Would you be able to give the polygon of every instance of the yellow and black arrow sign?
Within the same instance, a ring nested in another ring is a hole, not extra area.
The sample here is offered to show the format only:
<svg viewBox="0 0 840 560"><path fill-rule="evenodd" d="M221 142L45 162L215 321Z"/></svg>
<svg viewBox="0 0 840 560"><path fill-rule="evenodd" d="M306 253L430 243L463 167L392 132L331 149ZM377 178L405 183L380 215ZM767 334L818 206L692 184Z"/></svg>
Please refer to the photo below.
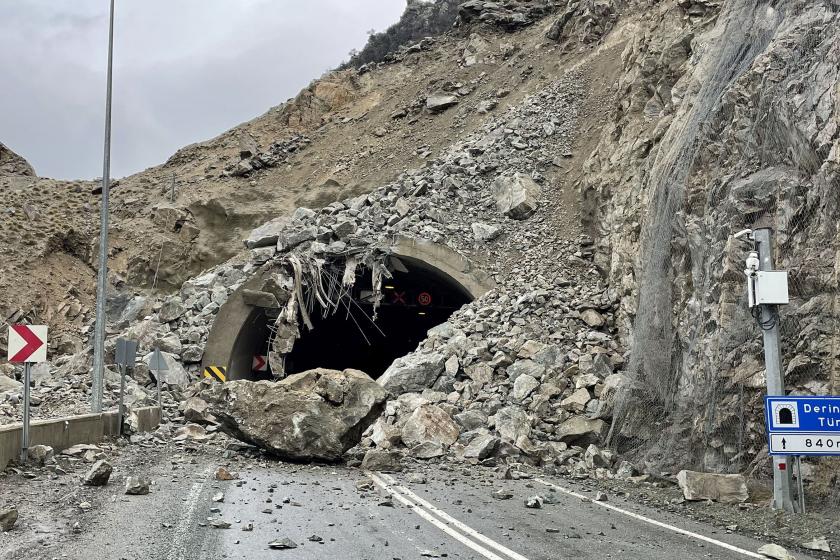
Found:
<svg viewBox="0 0 840 560"><path fill-rule="evenodd" d="M204 370L203 376L207 378L224 382L226 381L226 368L218 366L207 366Z"/></svg>

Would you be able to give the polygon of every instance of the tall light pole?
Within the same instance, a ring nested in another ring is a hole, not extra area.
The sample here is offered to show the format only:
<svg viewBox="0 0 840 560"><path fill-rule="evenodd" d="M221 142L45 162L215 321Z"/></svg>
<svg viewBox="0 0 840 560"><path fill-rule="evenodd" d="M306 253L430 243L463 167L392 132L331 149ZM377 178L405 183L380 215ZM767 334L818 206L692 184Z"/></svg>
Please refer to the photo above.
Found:
<svg viewBox="0 0 840 560"><path fill-rule="evenodd" d="M96 304L95 309L96 315L94 341L93 374L91 404L92 412L97 413L102 411L104 376L104 349L106 320L105 311L107 292L108 225L109 221L110 152L111 136L112 65L113 59L114 0L110 0L108 59L107 65L104 152L102 183L102 194L100 218L99 263L97 278Z"/></svg>

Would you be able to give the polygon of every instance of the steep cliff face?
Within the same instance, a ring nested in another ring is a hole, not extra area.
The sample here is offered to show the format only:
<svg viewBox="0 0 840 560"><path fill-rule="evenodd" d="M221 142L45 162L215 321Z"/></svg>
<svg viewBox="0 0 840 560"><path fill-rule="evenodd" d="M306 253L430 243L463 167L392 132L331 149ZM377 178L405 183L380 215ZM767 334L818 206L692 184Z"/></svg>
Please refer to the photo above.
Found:
<svg viewBox="0 0 840 560"><path fill-rule="evenodd" d="M726 2L662 2L641 25L624 54L625 72L613 121L590 160L583 195L588 224L599 240L598 261L622 301L621 328L631 343L630 370L637 388L628 394L624 417L617 420L613 436L627 448L641 447L651 460L678 455L706 468L735 470L764 447L758 396L764 384L760 337L742 299L744 246L731 241L731 234L742 228L769 225L776 230L776 267L791 270L792 305L783 309L783 351L788 359L788 388L806 392L826 392L838 365L836 324L838 237L838 142L840 79L840 9L831 2L772 2L733 0ZM647 438L658 425L667 426L670 438ZM659 412L640 417L639 399Z"/></svg>
<svg viewBox="0 0 840 560"><path fill-rule="evenodd" d="M0 142L0 176L35 176L35 172L31 165L22 157L12 151Z"/></svg>

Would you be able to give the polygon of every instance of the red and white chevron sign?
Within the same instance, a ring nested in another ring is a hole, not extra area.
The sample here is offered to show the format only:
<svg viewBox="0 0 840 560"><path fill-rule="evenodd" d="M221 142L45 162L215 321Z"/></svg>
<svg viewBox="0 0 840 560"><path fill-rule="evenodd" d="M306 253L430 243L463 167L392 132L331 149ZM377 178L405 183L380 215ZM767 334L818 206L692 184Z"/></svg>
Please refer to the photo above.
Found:
<svg viewBox="0 0 840 560"><path fill-rule="evenodd" d="M268 370L268 361L266 356L256 355L253 359L252 367L252 371L257 372L264 372Z"/></svg>
<svg viewBox="0 0 840 560"><path fill-rule="evenodd" d="M47 360L47 339L48 327L45 325L28 325L16 324L9 327L8 346L8 361L12 363L39 362L43 362Z"/></svg>

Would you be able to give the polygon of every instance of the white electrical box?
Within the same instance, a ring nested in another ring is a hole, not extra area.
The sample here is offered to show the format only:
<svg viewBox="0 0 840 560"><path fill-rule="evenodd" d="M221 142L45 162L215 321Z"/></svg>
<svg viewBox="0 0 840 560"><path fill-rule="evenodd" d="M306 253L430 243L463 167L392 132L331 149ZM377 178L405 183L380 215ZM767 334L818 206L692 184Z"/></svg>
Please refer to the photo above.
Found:
<svg viewBox="0 0 840 560"><path fill-rule="evenodd" d="M780 305L789 303L788 282L788 275L787 271L757 271L755 278L755 304L761 304Z"/></svg>

